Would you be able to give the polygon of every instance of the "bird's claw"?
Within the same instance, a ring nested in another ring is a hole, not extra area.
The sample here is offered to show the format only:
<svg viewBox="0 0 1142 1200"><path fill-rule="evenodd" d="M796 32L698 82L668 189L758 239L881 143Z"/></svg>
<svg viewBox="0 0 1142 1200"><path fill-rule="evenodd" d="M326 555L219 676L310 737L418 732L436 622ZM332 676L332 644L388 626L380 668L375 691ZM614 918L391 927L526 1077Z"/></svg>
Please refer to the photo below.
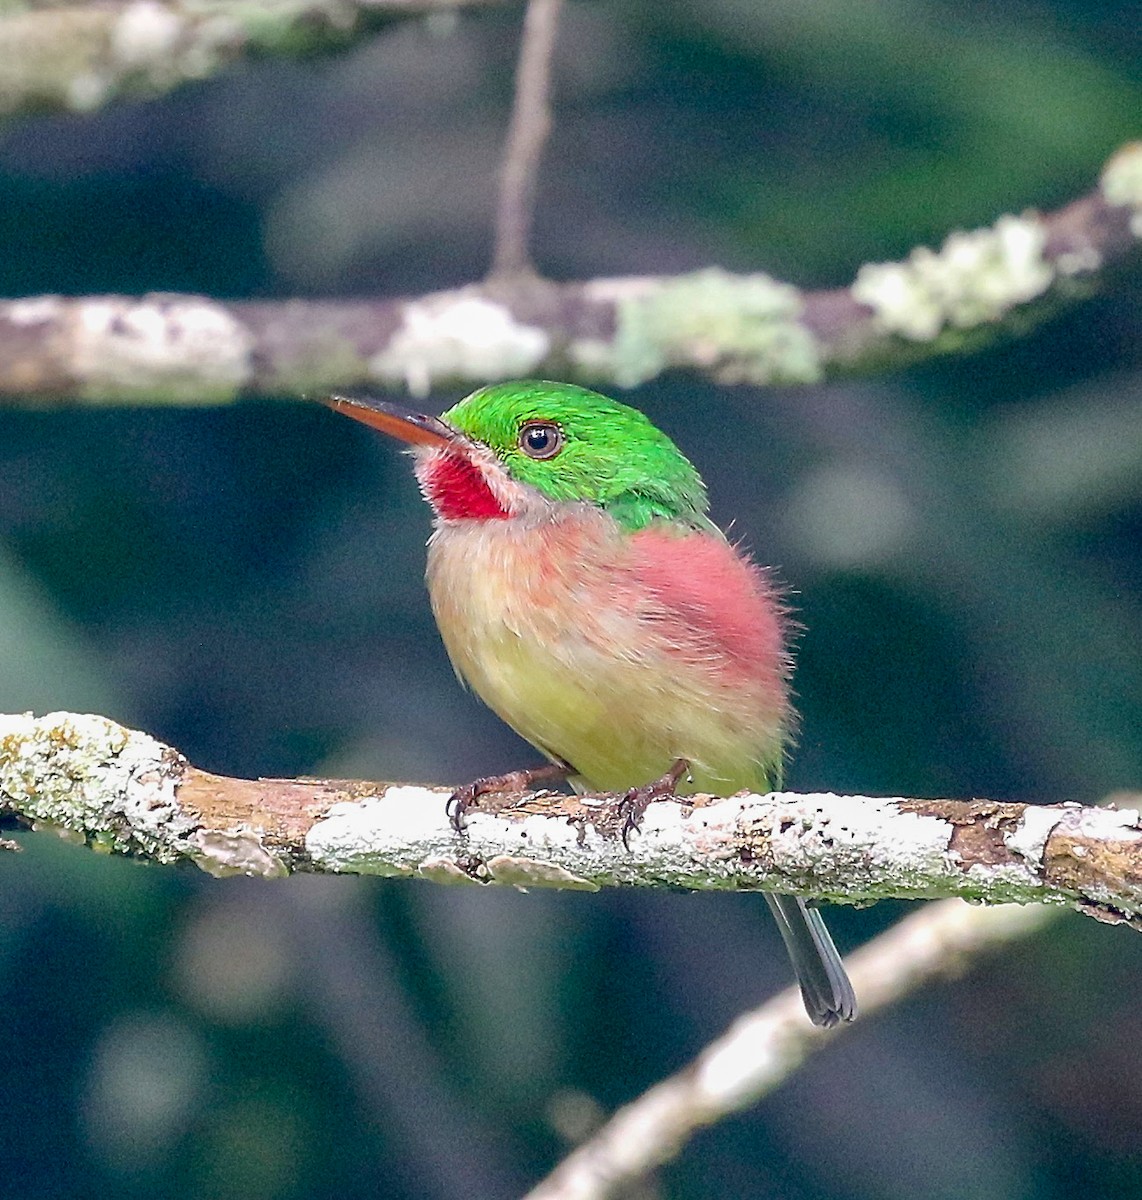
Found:
<svg viewBox="0 0 1142 1200"><path fill-rule="evenodd" d="M445 811L453 830L458 834L462 834L466 824L465 819L468 809L474 805L479 794L479 786L485 780L477 780L453 791L446 802Z"/></svg>
<svg viewBox="0 0 1142 1200"><path fill-rule="evenodd" d="M625 849L629 851L629 836L639 829L647 808L656 800L674 798L679 780L689 771L689 762L679 758L665 775L649 784L630 788L616 804L615 810L620 822L620 835Z"/></svg>
<svg viewBox="0 0 1142 1200"><path fill-rule="evenodd" d="M649 804L656 798L653 789L655 785L646 785L642 787L629 789L616 805L616 813L621 820L620 831L621 839L626 850L630 850L629 839L630 835L638 830Z"/></svg>
<svg viewBox="0 0 1142 1200"><path fill-rule="evenodd" d="M466 827L465 817L470 808L475 807L480 797L493 793L516 794L528 791L537 783L563 781L572 770L566 763L558 762L534 768L519 770L499 775L482 777L453 791L446 803L446 813L455 832L461 835Z"/></svg>

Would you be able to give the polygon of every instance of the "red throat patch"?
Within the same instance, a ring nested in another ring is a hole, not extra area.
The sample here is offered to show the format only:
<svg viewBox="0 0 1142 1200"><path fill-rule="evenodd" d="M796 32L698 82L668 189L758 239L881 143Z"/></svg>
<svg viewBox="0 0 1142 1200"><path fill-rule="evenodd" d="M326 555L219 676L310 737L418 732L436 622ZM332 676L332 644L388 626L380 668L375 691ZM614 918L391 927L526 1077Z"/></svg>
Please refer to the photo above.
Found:
<svg viewBox="0 0 1142 1200"><path fill-rule="evenodd" d="M433 456L418 473L421 486L426 498L440 517L447 520L469 519L480 520L508 518L509 514L492 491L479 468L466 457L452 453L441 453Z"/></svg>

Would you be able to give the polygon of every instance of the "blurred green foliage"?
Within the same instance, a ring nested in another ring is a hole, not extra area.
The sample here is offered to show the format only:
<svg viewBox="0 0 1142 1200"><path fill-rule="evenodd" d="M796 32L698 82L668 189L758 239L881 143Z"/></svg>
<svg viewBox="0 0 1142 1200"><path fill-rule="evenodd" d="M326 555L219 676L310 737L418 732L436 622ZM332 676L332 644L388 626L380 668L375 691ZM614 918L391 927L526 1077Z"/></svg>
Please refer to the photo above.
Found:
<svg viewBox="0 0 1142 1200"><path fill-rule="evenodd" d="M757 896L516 895L352 879L234 882L116 862L38 835L0 862L0 992L8 1023L0 1070L0 1181L9 1200L73 1197L512 1197L555 1161L567 1132L679 1066L741 1010L786 983L786 965ZM670 376L627 397L673 434L707 476L716 514L789 584L802 622L797 686L803 719L792 787L1090 803L1142 782L1142 293L1137 272L1020 342L870 382L766 393ZM230 411L0 412L0 711L88 708L151 730L206 768L233 774L342 774L455 781L531 761L532 753L456 685L433 628L420 578L428 519L404 462L369 432L304 405L246 405ZM1137 7L1126 1L689 3L571 5L560 38L556 127L540 192L537 258L557 278L724 267L769 270L805 284L847 282L859 264L1029 206L1050 207L1084 191L1142 113ZM0 136L0 293L193 290L226 297L422 292L475 278L486 268L495 158L507 115L519 12L490 10L439 24L398 23L339 58L250 64L155 102L11 123ZM736 1196L1040 1200L1104 1194L1142 1198L1141 948L1133 934L1076 918L851 1033L763 1106L705 1134L647 1193L690 1200ZM845 945L872 935L899 915L888 905L829 916Z"/></svg>

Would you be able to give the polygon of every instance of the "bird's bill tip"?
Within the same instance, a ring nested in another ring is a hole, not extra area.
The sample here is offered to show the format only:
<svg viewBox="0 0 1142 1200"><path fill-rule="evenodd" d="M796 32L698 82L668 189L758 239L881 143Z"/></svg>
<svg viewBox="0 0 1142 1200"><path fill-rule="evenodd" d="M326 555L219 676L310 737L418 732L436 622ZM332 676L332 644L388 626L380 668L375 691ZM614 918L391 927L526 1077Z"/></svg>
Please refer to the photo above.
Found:
<svg viewBox="0 0 1142 1200"><path fill-rule="evenodd" d="M452 427L437 417L419 413L389 402L369 397L352 397L336 394L321 396L321 402L336 411L409 444L431 446L443 446L452 443L456 436Z"/></svg>

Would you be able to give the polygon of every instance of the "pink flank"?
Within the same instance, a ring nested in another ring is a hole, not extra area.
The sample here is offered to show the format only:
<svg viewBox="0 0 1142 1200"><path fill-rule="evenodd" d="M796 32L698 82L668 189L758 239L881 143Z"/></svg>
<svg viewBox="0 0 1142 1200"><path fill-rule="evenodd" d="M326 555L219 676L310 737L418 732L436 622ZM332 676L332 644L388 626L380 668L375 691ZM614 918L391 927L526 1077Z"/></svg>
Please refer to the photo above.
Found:
<svg viewBox="0 0 1142 1200"><path fill-rule="evenodd" d="M649 590L662 610L663 632L686 630L678 650L683 659L693 656L716 662L722 684L760 687L775 701L784 701L791 665L786 649L784 611L766 574L730 544L719 537L699 532L678 533L668 527L652 526L631 536L632 568L641 589Z"/></svg>

